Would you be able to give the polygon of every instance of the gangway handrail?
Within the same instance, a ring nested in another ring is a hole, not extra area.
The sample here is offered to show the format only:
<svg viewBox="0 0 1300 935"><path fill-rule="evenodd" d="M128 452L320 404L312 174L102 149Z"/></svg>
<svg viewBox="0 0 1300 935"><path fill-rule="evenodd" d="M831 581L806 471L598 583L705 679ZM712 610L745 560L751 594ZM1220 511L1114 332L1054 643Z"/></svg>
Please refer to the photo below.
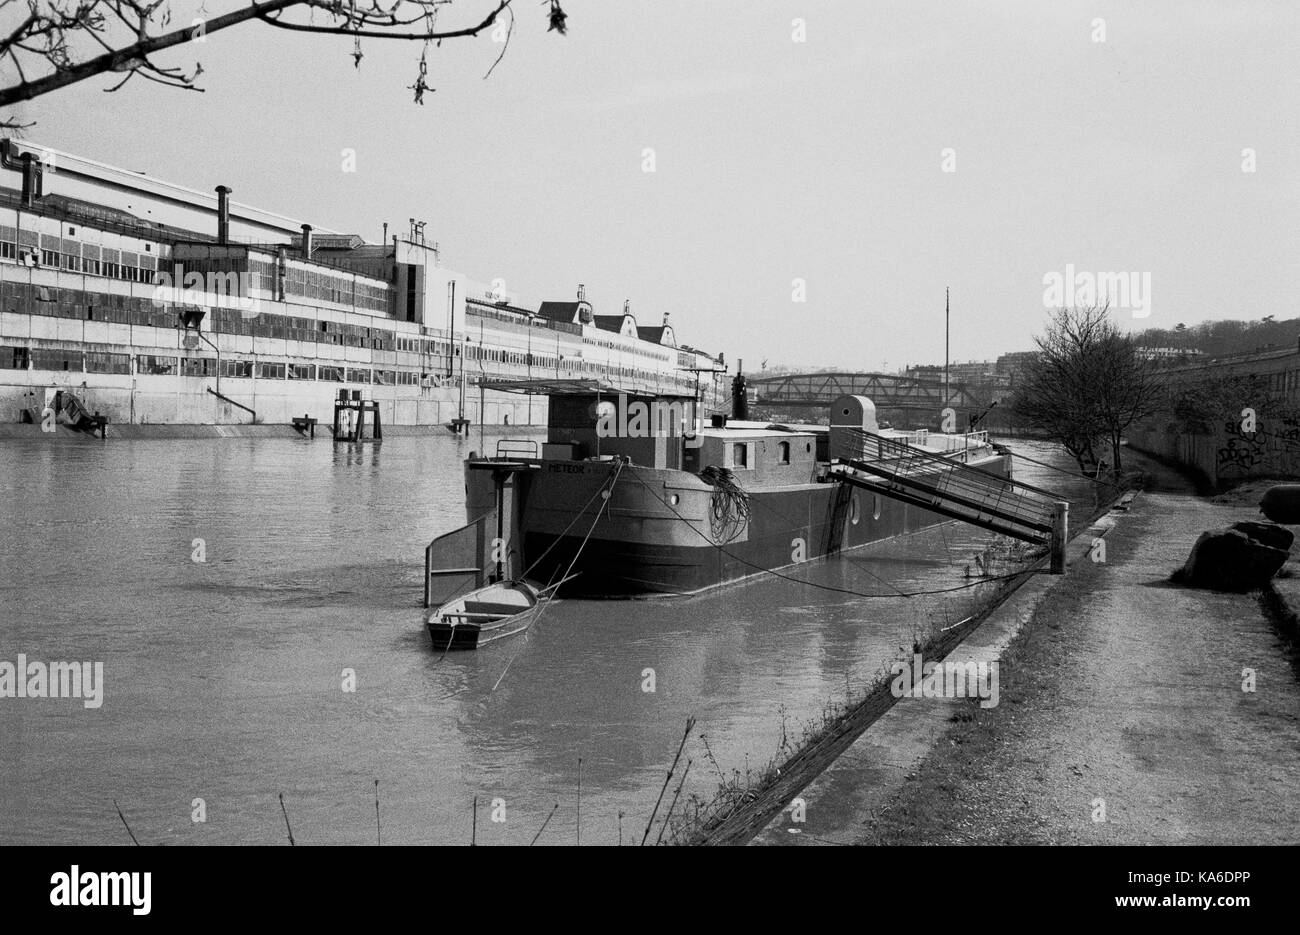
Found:
<svg viewBox="0 0 1300 935"><path fill-rule="evenodd" d="M1068 536L1068 502L1052 493L970 465L954 457L946 457L914 449L894 440L860 429L849 429L857 443L851 446L851 455L831 459L827 473L835 481L875 491L945 516L1021 540L1049 546L1052 574L1065 573L1065 546ZM868 450L874 446L874 459Z"/></svg>
<svg viewBox="0 0 1300 935"><path fill-rule="evenodd" d="M963 521L968 522L1028 541L1043 542L1052 531L1051 513L1053 504L1044 504L1045 509L1028 516L1022 513L989 506L946 493L928 485L884 477L884 482L877 484L868 482L856 472L862 469L841 462L831 466L831 476L857 486L869 487L906 502L910 502ZM867 473L875 473L869 467Z"/></svg>
<svg viewBox="0 0 1300 935"><path fill-rule="evenodd" d="M1051 521L1045 521L1050 514L1051 503L1042 503L1042 508L1027 514L1018 509L1014 503L1003 510L999 505L995 507L954 493L949 490L917 482L913 479L905 481L893 480L899 486L919 491L937 499L950 502L969 510L977 515L984 514L1001 519L1007 522L1044 532L1051 531Z"/></svg>
<svg viewBox="0 0 1300 935"><path fill-rule="evenodd" d="M1058 561L1055 545L1059 540L1063 545L1063 535L1058 535L1058 529L1064 530L1063 522L1058 528L1057 519L1061 514L1053 509L1053 526L1045 536L1041 530L1032 530L1020 524L1013 524L1016 528L997 523L993 518L986 519L979 515L973 516L941 498L936 502L924 494L894 485L883 484L877 485L872 484L872 488L902 502L935 512L955 520L968 523L1028 542L1053 548L1053 573L1057 573ZM862 478L851 475L842 475L841 480L856 485L863 485Z"/></svg>
<svg viewBox="0 0 1300 935"><path fill-rule="evenodd" d="M856 447L865 454L873 446L880 455L877 459L836 458L832 463L832 473L851 480L850 473L863 472L883 477L890 489L903 489L918 493L934 502L947 501L955 509L967 510L977 519L985 516L1042 533L1051 532L1055 495L969 465L956 459L918 451L891 439L863 430L851 430L861 442ZM985 481L986 477L997 484L996 491Z"/></svg>
<svg viewBox="0 0 1300 935"><path fill-rule="evenodd" d="M863 443L874 440L882 450L884 446L893 446L917 461L939 465L960 467L1038 494L1056 501L1065 499L1060 493L1042 488L1011 478L1007 478L986 469L959 462L951 458L925 451L920 451L897 440L862 429L851 427L845 430L855 436ZM865 455L865 444L859 444L859 448ZM878 458L884 460L883 449Z"/></svg>

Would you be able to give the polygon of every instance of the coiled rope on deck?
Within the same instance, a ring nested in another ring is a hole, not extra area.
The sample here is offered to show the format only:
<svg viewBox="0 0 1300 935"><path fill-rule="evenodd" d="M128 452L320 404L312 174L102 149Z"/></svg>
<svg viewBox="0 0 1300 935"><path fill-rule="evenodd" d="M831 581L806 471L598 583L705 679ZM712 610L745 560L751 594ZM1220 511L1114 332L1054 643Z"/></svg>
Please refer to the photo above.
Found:
<svg viewBox="0 0 1300 935"><path fill-rule="evenodd" d="M714 489L711 499L709 514L710 531L716 544L727 544L738 537L749 517L748 493L740 486L731 469L710 465L701 470L697 476Z"/></svg>

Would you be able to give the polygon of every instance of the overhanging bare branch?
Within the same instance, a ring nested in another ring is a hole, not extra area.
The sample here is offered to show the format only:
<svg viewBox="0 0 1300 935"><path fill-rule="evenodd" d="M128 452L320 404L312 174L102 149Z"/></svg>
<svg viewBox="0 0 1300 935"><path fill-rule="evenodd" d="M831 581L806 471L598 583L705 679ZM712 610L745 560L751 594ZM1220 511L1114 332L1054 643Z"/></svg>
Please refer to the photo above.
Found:
<svg viewBox="0 0 1300 935"><path fill-rule="evenodd" d="M11 62L18 77L10 86L0 87L0 108L30 100L101 74L125 75L113 91L136 73L171 87L194 90L194 80L203 70L197 65L191 73L154 63L150 56L252 20L286 31L345 36L357 43L362 39L390 39L440 44L441 40L474 37L497 24L504 12L511 15L505 45L514 31L513 0L500 0L476 23L451 29L436 29L437 14L458 0L394 0L388 7L378 0L256 0L225 14L167 31L171 18L170 0L0 0L0 8L26 6L26 12L12 30L0 38L0 65ZM550 30L566 32L566 16L558 0L543 0ZM323 15L328 22L297 22L291 17L296 11ZM78 61L86 46L103 51ZM505 53L504 47L486 74L490 75ZM353 56L359 62L359 51L354 47Z"/></svg>

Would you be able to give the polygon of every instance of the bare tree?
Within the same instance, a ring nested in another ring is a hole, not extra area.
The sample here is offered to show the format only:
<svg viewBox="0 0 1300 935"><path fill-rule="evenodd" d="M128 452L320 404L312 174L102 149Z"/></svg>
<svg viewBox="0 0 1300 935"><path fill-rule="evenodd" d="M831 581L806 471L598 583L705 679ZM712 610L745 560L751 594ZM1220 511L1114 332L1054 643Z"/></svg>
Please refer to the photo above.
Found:
<svg viewBox="0 0 1300 935"><path fill-rule="evenodd" d="M1036 339L1040 355L1025 368L1011 404L1015 413L1029 425L1040 430L1064 446L1075 458L1082 471L1096 464L1095 445L1102 432L1100 417L1094 408L1088 405L1084 389L1085 369L1080 363L1090 345L1095 324L1088 315L1080 322L1073 313L1062 310L1054 313L1045 335Z"/></svg>
<svg viewBox="0 0 1300 935"><path fill-rule="evenodd" d="M362 58L362 40L397 40L423 43L416 79L410 87L416 103L423 103L424 91L432 90L426 82L428 51L446 39L474 37L491 28L503 46L487 75L503 56L514 26L513 0L486 0L477 16L459 24L439 23L440 18L471 5L471 0L377 0L252 0L218 16L194 18L188 25L173 26L170 0L0 0L0 72L6 73L0 91L0 108L26 101L101 74L122 75L107 91L115 91L136 76L176 88L201 91L196 82L203 70L200 64L188 69L156 63L152 55L252 20L268 27L297 32L340 35L353 39L352 57L358 68ZM550 29L565 34L567 17L558 0L543 0ZM11 129L20 125L7 118L0 125Z"/></svg>
<svg viewBox="0 0 1300 935"><path fill-rule="evenodd" d="M1110 449L1113 469L1121 468L1121 441L1124 432L1136 421L1155 412L1162 391L1150 363L1137 355L1135 341L1122 333L1110 317L1107 305L1053 311L1045 333L1036 339L1040 354L1029 364L1011 404L1017 415L1067 448L1085 472L1098 464L1097 448L1105 443Z"/></svg>
<svg viewBox="0 0 1300 935"><path fill-rule="evenodd" d="M1093 375L1096 403L1112 453L1112 467L1117 473L1122 467L1122 437L1133 423L1154 414L1162 401L1164 388L1156 376L1154 363L1138 354L1135 339L1121 333L1113 322L1107 320L1101 330L1096 349L1096 368Z"/></svg>

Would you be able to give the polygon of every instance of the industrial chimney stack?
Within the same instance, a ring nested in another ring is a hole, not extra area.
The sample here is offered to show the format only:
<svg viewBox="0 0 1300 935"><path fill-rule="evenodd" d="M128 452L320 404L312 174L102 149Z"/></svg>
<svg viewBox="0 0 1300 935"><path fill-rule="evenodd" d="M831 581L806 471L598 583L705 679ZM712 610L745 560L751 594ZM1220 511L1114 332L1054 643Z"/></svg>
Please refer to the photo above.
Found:
<svg viewBox="0 0 1300 935"><path fill-rule="evenodd" d="M23 166L22 183L22 206L27 207L33 206L35 199L40 196L41 181L39 174L41 167L39 162L32 152L24 152L21 157Z"/></svg>
<svg viewBox="0 0 1300 935"><path fill-rule="evenodd" d="M215 188L218 196L218 224L217 235L218 243L224 245L229 242L229 196L231 189L225 185L220 185Z"/></svg>
<svg viewBox="0 0 1300 935"><path fill-rule="evenodd" d="M743 360L739 360L736 374L732 382L732 417L738 421L748 420L748 401L747 382L743 374Z"/></svg>

